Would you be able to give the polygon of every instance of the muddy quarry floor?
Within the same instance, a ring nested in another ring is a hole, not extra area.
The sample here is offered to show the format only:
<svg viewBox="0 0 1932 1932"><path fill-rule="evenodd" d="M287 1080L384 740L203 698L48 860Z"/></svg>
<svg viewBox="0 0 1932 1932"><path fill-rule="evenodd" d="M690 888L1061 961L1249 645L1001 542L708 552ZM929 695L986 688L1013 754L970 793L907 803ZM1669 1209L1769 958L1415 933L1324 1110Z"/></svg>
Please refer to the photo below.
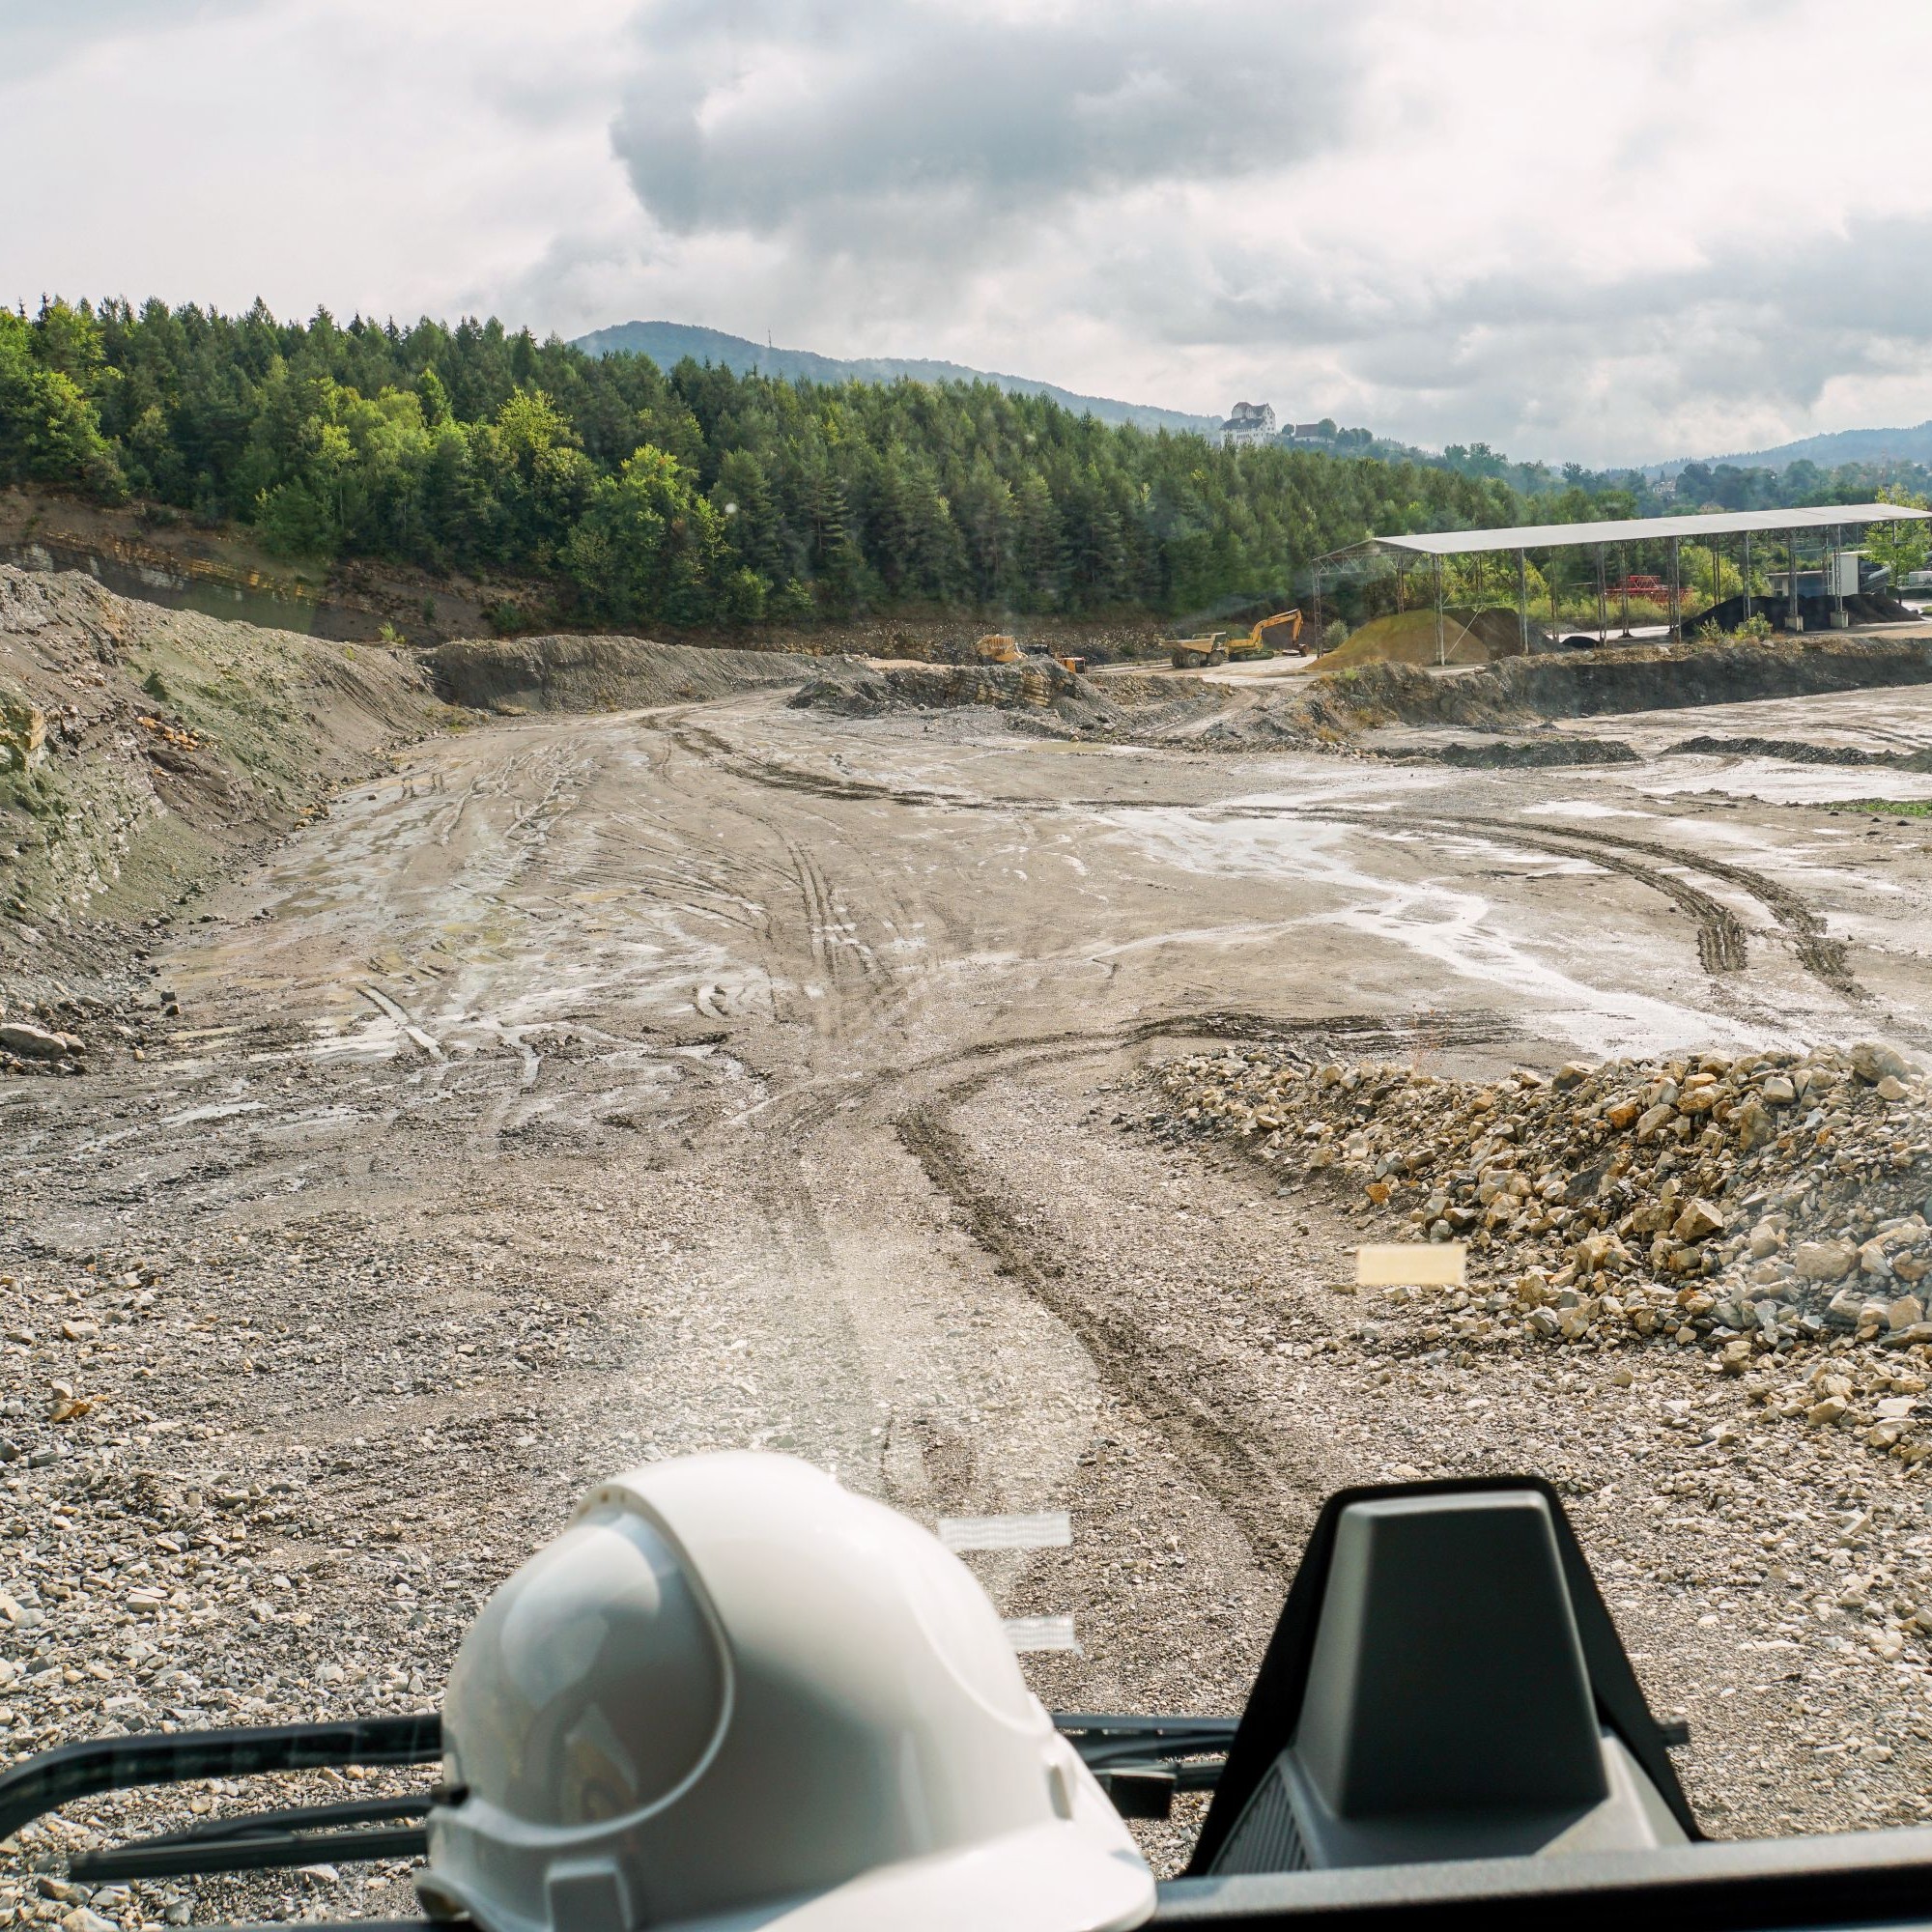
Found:
<svg viewBox="0 0 1932 1932"><path fill-rule="evenodd" d="M473 1609L600 1474L639 1460L726 1445L791 1450L920 1518L1068 1509L1071 1548L970 1558L1009 1616L1070 1617L1078 1647L1024 1659L1054 1707L1228 1713L1239 1706L1318 1502L1338 1486L1406 1475L1533 1470L1559 1484L1654 1706L1690 1724L1679 1770L1710 1832L1746 1836L1932 1818L1932 1481L1918 1454L1927 1167L1917 1065L1931 1060L1932 857L1923 821L1853 810L1849 799L1932 795L1932 776L1794 756L1807 743L1906 753L1932 744L1932 686L1567 723L1632 748L1623 762L1501 770L1313 751L1149 749L1020 735L985 709L845 718L757 689L626 711L411 712L411 733L182 901L0 921L9 1014L84 1040L71 1066L1 1078L0 1741L11 1756L100 1732L430 1708ZM227 1914L399 1914L412 1902L402 1866L72 1890L58 1876L78 1845L190 1819L187 1794L94 1802L20 1835L0 1878L0 1915L179 1923ZM1464 1301L1344 1293L1359 1238L1423 1237L1438 1228L1477 1241ZM373 1787L314 1774L284 1788L317 1800Z"/></svg>

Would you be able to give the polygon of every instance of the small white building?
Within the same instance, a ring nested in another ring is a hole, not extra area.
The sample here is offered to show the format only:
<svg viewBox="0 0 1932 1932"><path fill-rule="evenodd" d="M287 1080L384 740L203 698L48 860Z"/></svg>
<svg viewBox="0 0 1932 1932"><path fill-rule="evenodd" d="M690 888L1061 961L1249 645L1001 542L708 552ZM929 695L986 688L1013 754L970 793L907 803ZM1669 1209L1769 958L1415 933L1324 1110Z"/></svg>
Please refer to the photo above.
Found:
<svg viewBox="0 0 1932 1932"><path fill-rule="evenodd" d="M1271 405L1237 402L1230 417L1223 423L1220 434L1224 446L1250 446L1271 442L1277 435L1277 421Z"/></svg>

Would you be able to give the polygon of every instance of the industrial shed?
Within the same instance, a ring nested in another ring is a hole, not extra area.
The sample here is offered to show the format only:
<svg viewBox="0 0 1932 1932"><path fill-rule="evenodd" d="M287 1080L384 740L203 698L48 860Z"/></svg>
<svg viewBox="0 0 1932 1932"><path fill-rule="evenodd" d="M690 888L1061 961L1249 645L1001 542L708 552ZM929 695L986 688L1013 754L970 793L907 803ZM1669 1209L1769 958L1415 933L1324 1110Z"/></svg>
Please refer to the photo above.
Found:
<svg viewBox="0 0 1932 1932"><path fill-rule="evenodd" d="M1723 538L1735 539L1742 570L1745 613L1756 603L1782 629L1800 631L1821 615L1831 628L1847 625L1846 600L1860 596L1856 554L1845 538L1875 524L1932 519L1932 512L1889 503L1870 502L1747 511L1377 536L1326 554L1315 564L1315 606L1319 624L1323 575L1379 559L1393 559L1401 585L1413 566L1427 565L1436 611L1438 658L1442 648L1444 559L1500 554L1515 558L1520 632L1526 654L1530 636L1526 561L1531 553L1584 551L1595 566L1601 637L1607 639L1613 587L1621 591L1623 632L1629 636L1630 552L1640 547L1667 546L1670 571L1667 590L1671 636L1683 636L1681 545L1688 538L1716 550ZM1759 560L1781 554L1785 589L1776 596L1752 599L1753 538L1760 544ZM1818 577L1820 591L1807 597L1802 589L1807 574Z"/></svg>

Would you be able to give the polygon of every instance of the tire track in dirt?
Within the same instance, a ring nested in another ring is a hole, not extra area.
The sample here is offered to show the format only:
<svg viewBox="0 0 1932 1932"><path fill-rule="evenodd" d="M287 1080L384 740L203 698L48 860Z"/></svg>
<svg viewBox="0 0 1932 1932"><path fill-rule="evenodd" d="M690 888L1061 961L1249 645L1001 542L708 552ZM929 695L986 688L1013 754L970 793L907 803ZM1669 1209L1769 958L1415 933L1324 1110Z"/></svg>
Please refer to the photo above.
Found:
<svg viewBox="0 0 1932 1932"><path fill-rule="evenodd" d="M1740 888L1765 905L1778 925L1795 936L1797 954L1806 970L1845 997L1865 1001L1871 996L1857 983L1849 966L1847 943L1831 937L1825 920L1807 905L1798 894L1763 872L1726 861L1686 852L1658 842L1596 831L1587 832L1551 828L1551 835L1590 846L1611 846L1698 870ZM1506 822L1470 818L1469 823L1496 825Z"/></svg>
<svg viewBox="0 0 1932 1932"><path fill-rule="evenodd" d="M1591 860L1599 866L1633 879L1666 896L1691 919L1695 931L1699 961L1706 973L1715 976L1744 972L1747 964L1747 943L1745 925L1728 907L1686 881L1626 858L1614 858L1603 852L1591 852ZM1571 849L1541 838L1520 841L1552 853L1565 853Z"/></svg>
<svg viewBox="0 0 1932 1932"><path fill-rule="evenodd" d="M792 877L801 900L811 959L827 989L845 997L857 992L872 1008L883 1004L893 991L891 971L858 930L857 923L810 847L787 836L784 842L791 864Z"/></svg>
<svg viewBox="0 0 1932 1932"><path fill-rule="evenodd" d="M1171 1345L1155 1350L1130 1321L1066 1287L1061 1264L1039 1256L999 1181L981 1172L962 1138L944 1122L935 1107L921 1104L898 1118L896 1136L939 1193L952 1204L972 1236L1005 1272L1030 1293L1086 1347L1105 1386L1158 1429L1186 1469L1229 1519L1260 1560L1286 1577L1298 1560L1298 1542L1282 1528L1302 1514L1303 1486L1282 1469L1203 1393L1212 1386L1212 1365Z"/></svg>
<svg viewBox="0 0 1932 1932"><path fill-rule="evenodd" d="M1521 1037L1521 1026L1501 1012L1479 1009L1462 1013L1392 1018L1386 1014L1341 1014L1311 1018L1278 1016L1249 1011L1193 1010L1116 1026L986 1039L875 1071L780 1091L735 1118L734 1122L758 1114L802 1132L845 1109L935 1074L969 1067L980 1069L947 1090L955 1102L1009 1070L1009 1061L1035 1063L1098 1056L1165 1037L1276 1043L1294 1037L1328 1042L1358 1057L1424 1048L1433 1054L1447 1048L1500 1044ZM747 1061L747 1069L764 1079L773 1077Z"/></svg>
<svg viewBox="0 0 1932 1932"><path fill-rule="evenodd" d="M1406 822L1506 833L1516 841L1556 853L1578 853L1657 891L1692 918L1701 964L1712 976L1741 972L1748 962L1746 929L1733 912L1698 888L1639 862L1641 857L1721 880L1756 898L1795 942L1794 952L1802 968L1842 998L1864 1002L1871 998L1850 970L1847 942L1831 937L1825 921L1793 891L1756 869L1653 841L1608 834L1551 828L1531 834L1516 821L1474 814L1427 813ZM827 779L793 767L747 756L709 730L674 733L695 754L715 758L736 777L779 788L839 801L882 802L962 810L1215 811L1234 817L1284 817L1369 826L1386 825L1381 816L1324 807L1231 806L1185 799L1032 798L1020 795L964 795L847 779Z"/></svg>
<svg viewBox="0 0 1932 1932"><path fill-rule="evenodd" d="M1714 976L1742 972L1747 964L1747 929L1729 908L1687 881L1627 857L1585 847L1581 854L1599 867L1629 877L1671 900L1691 919L1695 931L1700 963L1706 972ZM1508 826L1511 842L1567 858L1580 856L1577 845L1561 842L1561 833L1548 837L1520 831ZM1387 820L1363 814L1343 821L1374 828L1386 826ZM1440 823L1471 823L1443 819Z"/></svg>
<svg viewBox="0 0 1932 1932"><path fill-rule="evenodd" d="M810 841L778 832L786 859L782 865L756 861L759 869L785 883L801 905L813 970L824 986L844 996L859 992L876 1012L906 997L897 966L886 956L913 923L913 909L902 893L887 885L875 867L868 867L867 883L880 889L890 903L888 910L867 909L874 930L869 938ZM687 713L661 722L675 744L708 768L729 768L732 748L709 729L683 722ZM778 933L766 928L768 977L777 977ZM738 815L769 836L777 829L754 813L733 807ZM813 1024L822 1029L831 1022L812 1001ZM834 840L843 842L844 836L835 819L825 820ZM668 759L662 775L681 790Z"/></svg>
<svg viewBox="0 0 1932 1932"><path fill-rule="evenodd" d="M1243 1420L1248 1395L1232 1386L1217 1401L1221 1365L1169 1340L1154 1340L1112 1304L1080 1293L1062 1263L1031 1230L1005 1181L986 1169L946 1116L993 1083L1049 1065L1101 1056L1159 1037L1303 1038L1314 1055L1344 1048L1358 1055L1398 1046L1495 1043L1515 1031L1502 1015L1479 1014L1405 1019L1356 1014L1287 1021L1247 1012L1165 1017L1108 1032L980 1044L936 1062L969 1069L894 1118L894 1132L983 1251L1060 1321L1088 1350L1104 1384L1160 1433L1180 1463L1237 1530L1259 1561L1288 1577L1298 1563L1301 1538L1291 1526L1306 1522L1321 1484L1283 1466L1252 1437ZM928 1066L880 1078L906 1080Z"/></svg>

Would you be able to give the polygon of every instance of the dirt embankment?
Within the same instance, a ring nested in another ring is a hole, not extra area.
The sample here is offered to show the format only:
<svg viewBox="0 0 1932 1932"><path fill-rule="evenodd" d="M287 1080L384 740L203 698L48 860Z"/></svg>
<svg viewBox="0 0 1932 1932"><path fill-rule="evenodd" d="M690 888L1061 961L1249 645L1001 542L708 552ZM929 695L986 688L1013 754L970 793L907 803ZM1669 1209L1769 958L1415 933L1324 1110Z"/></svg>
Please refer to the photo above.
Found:
<svg viewBox="0 0 1932 1932"><path fill-rule="evenodd" d="M1518 657L1447 676L1405 664L1378 662L1322 673L1277 699L1226 712L1201 734L1208 742L1336 742L1379 725L1455 726L1501 731L1556 720L1932 682L1932 640L1895 637L1674 646Z"/></svg>
<svg viewBox="0 0 1932 1932"><path fill-rule="evenodd" d="M1450 673L1410 664L1374 660L1278 682L1254 684L1125 673L1093 682L1039 655L1012 667L823 662L791 701L795 706L858 718L980 705L1005 712L1014 728L1216 750L1348 748L1376 727L1399 724L1506 733L1568 719L1932 682L1932 639L1850 638L1623 649L1515 657ZM1546 744L1525 742L1427 753L1455 763L1491 765L1627 762L1635 754L1620 743L1595 739Z"/></svg>
<svg viewBox="0 0 1932 1932"><path fill-rule="evenodd" d="M43 572L84 572L117 593L160 606L342 641L378 643L384 630L419 646L452 635L482 635L491 630L490 611L519 605L531 586L520 580L493 580L362 559L293 559L270 554L242 526L208 526L161 505L102 506L13 488L0 492L0 562Z"/></svg>
<svg viewBox="0 0 1932 1932"><path fill-rule="evenodd" d="M444 714L417 667L405 655L368 646L335 644L122 599L76 572L55 575L0 566L0 968L12 981L84 968L92 951L80 924L85 915L135 920L180 903L228 860L252 852L319 808L332 785L365 772L391 746L428 731Z"/></svg>
<svg viewBox="0 0 1932 1932"><path fill-rule="evenodd" d="M1029 654L1018 664L938 665L840 663L824 667L788 701L794 708L831 711L846 717L874 717L895 712L984 706L1009 712L1054 708L1070 722L1111 722L1117 713L1093 684L1049 656Z"/></svg>
<svg viewBox="0 0 1932 1932"><path fill-rule="evenodd" d="M1670 746L1670 755L1764 756L1791 763L1837 767L1873 767L1912 773L1932 773L1932 750L1903 752L1872 752L1854 746L1762 737L1699 734Z"/></svg>
<svg viewBox="0 0 1932 1932"><path fill-rule="evenodd" d="M1667 651L1617 650L1516 659L1470 675L1470 681L1493 679L1498 701L1515 703L1548 719L1805 696L1932 681L1932 640L1906 637L1676 646Z"/></svg>
<svg viewBox="0 0 1932 1932"><path fill-rule="evenodd" d="M629 709L715 697L749 689L799 683L824 668L822 659L798 653L666 644L627 637L556 635L509 640L456 639L427 654L426 664L439 691L453 703L512 716L524 712L590 712Z"/></svg>
<svg viewBox="0 0 1932 1932"><path fill-rule="evenodd" d="M1454 767L1468 769L1520 769L1575 767L1639 762L1638 755L1629 745L1620 741L1558 734L1525 740L1501 739L1478 744L1459 743L1431 747L1406 754Z"/></svg>

